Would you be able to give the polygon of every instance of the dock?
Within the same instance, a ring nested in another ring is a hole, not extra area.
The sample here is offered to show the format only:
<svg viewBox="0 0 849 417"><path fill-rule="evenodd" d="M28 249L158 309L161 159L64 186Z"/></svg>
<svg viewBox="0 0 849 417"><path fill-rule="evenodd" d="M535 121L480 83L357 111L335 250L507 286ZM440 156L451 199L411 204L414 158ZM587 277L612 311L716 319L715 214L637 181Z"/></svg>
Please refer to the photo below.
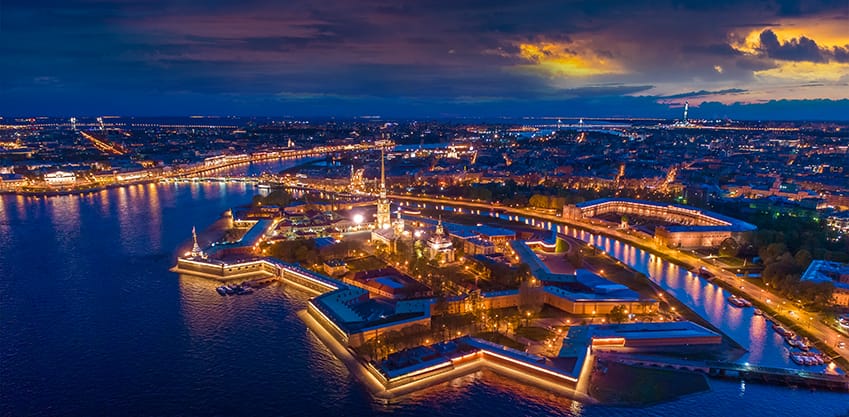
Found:
<svg viewBox="0 0 849 417"><path fill-rule="evenodd" d="M802 387L813 389L822 389L841 392L849 392L849 376L809 372L802 370L768 367L746 364L712 361L695 361L680 359L645 355L623 354L604 352L595 353L599 359L613 361L629 365L672 369L703 373L713 378L731 379L777 385Z"/></svg>

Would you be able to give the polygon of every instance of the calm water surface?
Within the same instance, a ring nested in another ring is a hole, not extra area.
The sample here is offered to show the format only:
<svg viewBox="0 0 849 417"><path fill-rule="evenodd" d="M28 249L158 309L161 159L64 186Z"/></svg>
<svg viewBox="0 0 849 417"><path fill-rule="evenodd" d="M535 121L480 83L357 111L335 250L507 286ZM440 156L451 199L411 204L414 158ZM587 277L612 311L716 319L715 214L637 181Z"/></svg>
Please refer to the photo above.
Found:
<svg viewBox="0 0 849 417"><path fill-rule="evenodd" d="M625 416L718 416L747 414L833 416L849 413L849 395L711 380L713 391L642 409L588 406L484 372L460 378L419 393L388 406L373 402L367 392L310 332L294 313L305 306L306 294L284 287L269 287L247 297L218 297L209 281L181 277L167 271L180 247L186 246L192 225L207 226L228 208L246 202L258 190L244 184L159 184L128 187L86 195L43 198L4 196L0 202L0 416L231 415L266 416L282 415L333 416L387 415L492 416ZM237 175L280 170L291 162L239 167Z"/></svg>

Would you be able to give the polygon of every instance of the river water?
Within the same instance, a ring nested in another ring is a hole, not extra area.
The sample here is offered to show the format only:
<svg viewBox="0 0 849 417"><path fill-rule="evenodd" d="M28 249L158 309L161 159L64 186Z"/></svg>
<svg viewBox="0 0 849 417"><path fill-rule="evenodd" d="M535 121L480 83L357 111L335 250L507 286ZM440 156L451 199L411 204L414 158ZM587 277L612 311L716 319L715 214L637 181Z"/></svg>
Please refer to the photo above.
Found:
<svg viewBox="0 0 849 417"><path fill-rule="evenodd" d="M212 283L168 273L177 253L188 245L192 225L204 228L230 207L247 202L258 190L247 184L196 183L139 185L80 195L45 198L3 196L0 205L0 416L198 415L253 415L359 416L363 415L530 416L561 415L575 416L668 415L687 416L743 414L759 411L775 415L806 415L829 416L849 413L849 395L711 380L712 391L646 408L636 409L588 406L484 372L444 383L389 405L377 404L344 366L310 333L294 313L304 307L308 295L286 287L269 287L245 297L219 297ZM293 166L297 161L275 162L236 167L230 175L254 175Z"/></svg>

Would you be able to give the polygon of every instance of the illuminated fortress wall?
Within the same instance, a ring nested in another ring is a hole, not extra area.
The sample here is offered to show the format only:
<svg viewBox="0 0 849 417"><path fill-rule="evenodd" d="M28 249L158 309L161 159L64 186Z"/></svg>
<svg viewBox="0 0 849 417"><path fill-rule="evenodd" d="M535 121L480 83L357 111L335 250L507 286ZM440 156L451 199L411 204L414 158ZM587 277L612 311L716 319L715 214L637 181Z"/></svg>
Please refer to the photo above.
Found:
<svg viewBox="0 0 849 417"><path fill-rule="evenodd" d="M596 218L604 214L631 215L662 220L673 225L657 226L654 231L654 238L657 244L677 248L694 248L719 246L724 240L730 238L740 243L748 240L750 232L756 231L756 226L739 220L715 213L687 206L629 199L610 198L595 200L574 205L566 205L563 210L564 219L576 221L602 221Z"/></svg>

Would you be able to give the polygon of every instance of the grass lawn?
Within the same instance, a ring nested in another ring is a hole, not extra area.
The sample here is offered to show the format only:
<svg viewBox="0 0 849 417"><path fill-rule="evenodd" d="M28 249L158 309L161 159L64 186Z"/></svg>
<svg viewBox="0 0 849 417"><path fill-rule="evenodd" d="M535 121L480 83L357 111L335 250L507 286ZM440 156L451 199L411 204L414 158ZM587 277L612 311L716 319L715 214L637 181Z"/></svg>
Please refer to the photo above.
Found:
<svg viewBox="0 0 849 417"><path fill-rule="evenodd" d="M361 271L377 269L383 268L387 265L385 262L374 256L369 256L367 257L361 258L347 261L348 268L353 271Z"/></svg>
<svg viewBox="0 0 849 417"><path fill-rule="evenodd" d="M536 341L543 341L552 337L553 336L552 332L547 329L540 327L519 327L516 331L517 336L525 337L525 338Z"/></svg>
<svg viewBox="0 0 849 417"><path fill-rule="evenodd" d="M489 341L504 346L518 350L523 351L525 350L526 346L513 340L506 336L496 332L480 332L482 333L475 334L474 337Z"/></svg>
<svg viewBox="0 0 849 417"><path fill-rule="evenodd" d="M743 266L743 262L740 258L728 256L724 256L716 258L719 262L723 263L731 267L733 267L738 268Z"/></svg>

